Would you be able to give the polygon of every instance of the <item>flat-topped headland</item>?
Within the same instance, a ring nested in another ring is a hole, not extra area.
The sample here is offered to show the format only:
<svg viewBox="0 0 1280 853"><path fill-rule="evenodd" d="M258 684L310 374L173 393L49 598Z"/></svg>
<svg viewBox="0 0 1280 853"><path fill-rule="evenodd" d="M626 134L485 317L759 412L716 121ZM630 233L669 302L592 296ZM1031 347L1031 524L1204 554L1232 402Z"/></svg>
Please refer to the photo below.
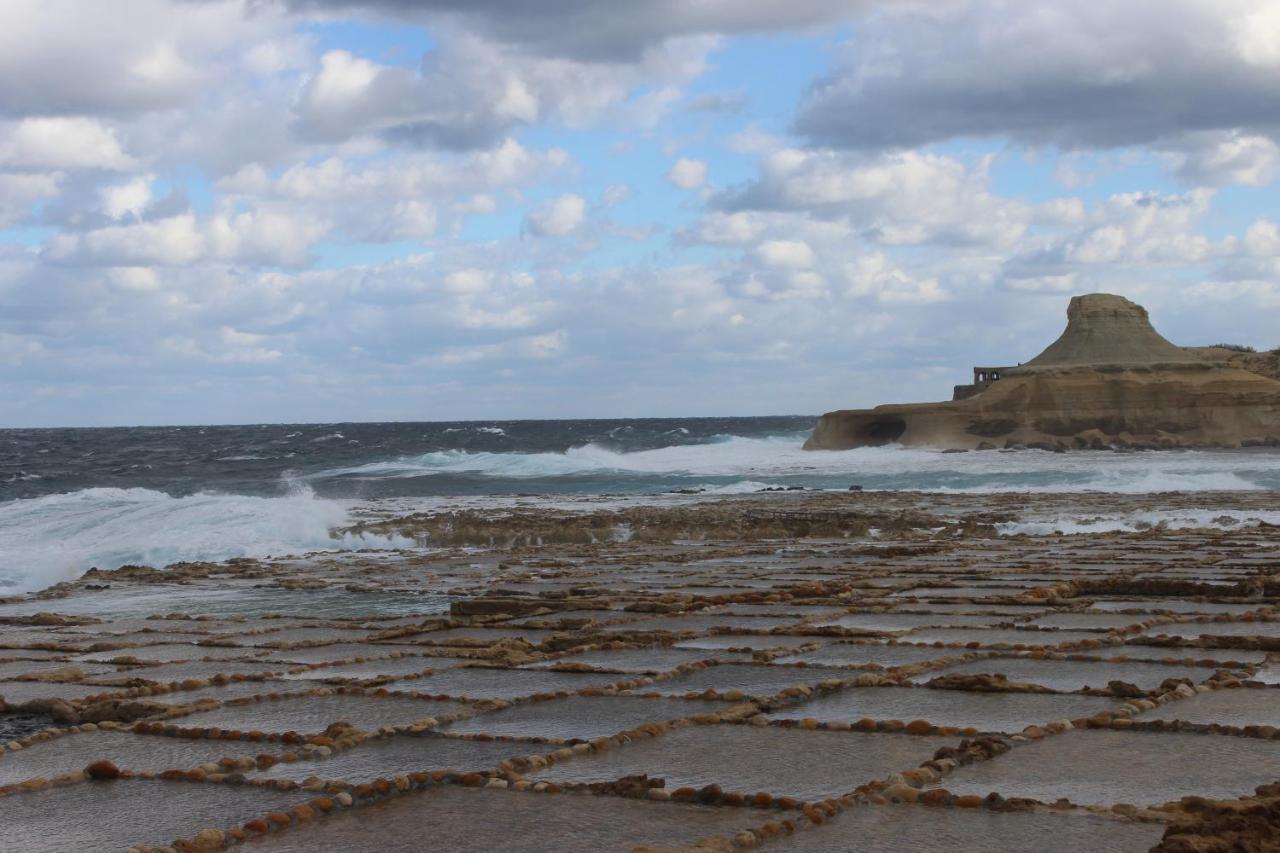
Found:
<svg viewBox="0 0 1280 853"><path fill-rule="evenodd" d="M1068 326L1059 338L1035 358L1012 367L975 367L973 383L957 386L950 402L882 405L869 410L842 410L823 414L805 448L830 450L891 444L964 450L1021 446L1058 450L1122 447L1144 448L1280 446L1280 380L1245 367L1258 368L1258 362L1225 357L1223 352L1182 348L1165 339L1153 327L1144 308L1118 295L1092 294L1073 297L1068 308Z"/></svg>

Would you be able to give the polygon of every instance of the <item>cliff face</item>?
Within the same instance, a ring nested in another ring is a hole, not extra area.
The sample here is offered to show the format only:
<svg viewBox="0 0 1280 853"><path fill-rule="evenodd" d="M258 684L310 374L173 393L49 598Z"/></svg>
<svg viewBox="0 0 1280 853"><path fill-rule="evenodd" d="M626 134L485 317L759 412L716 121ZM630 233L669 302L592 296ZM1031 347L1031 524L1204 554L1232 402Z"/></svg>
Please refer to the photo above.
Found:
<svg viewBox="0 0 1280 853"><path fill-rule="evenodd" d="M1120 297L1101 294L1073 298L1069 309L1067 331L1043 353L967 399L945 403L880 406L874 409L835 411L823 416L805 447L809 449L844 449L893 443L949 449L972 449L1018 445L1063 449L1115 446L1152 447L1230 447L1280 444L1280 381L1238 368L1229 361L1212 361L1171 344L1152 329L1144 309Z"/></svg>
<svg viewBox="0 0 1280 853"><path fill-rule="evenodd" d="M1201 359L1248 371L1273 379L1280 379L1280 348L1266 352L1240 352L1230 349L1218 347L1199 347L1186 349Z"/></svg>

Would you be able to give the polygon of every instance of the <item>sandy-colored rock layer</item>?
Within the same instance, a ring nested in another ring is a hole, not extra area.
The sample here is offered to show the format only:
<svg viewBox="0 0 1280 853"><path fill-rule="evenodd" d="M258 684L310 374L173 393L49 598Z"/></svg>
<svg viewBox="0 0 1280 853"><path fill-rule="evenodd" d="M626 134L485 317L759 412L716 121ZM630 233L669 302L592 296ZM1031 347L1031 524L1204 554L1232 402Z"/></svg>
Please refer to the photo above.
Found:
<svg viewBox="0 0 1280 853"><path fill-rule="evenodd" d="M1280 446L1280 381L1236 366L1245 362L1211 358L1174 346L1154 332L1143 308L1120 297L1096 294L1072 299L1067 330L1045 352L964 399L944 403L885 405L869 410L840 410L823 415L805 448L840 449L891 444L965 450L1021 446L1062 449Z"/></svg>

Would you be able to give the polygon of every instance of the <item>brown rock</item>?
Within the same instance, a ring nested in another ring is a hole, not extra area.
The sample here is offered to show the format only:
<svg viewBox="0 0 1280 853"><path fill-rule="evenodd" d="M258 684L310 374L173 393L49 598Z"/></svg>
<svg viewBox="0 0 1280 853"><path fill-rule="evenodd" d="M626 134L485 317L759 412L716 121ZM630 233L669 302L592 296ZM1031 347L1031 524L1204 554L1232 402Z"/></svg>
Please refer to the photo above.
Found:
<svg viewBox="0 0 1280 853"><path fill-rule="evenodd" d="M950 805L952 800L952 795L945 789L939 788L925 791L920 795L919 800L923 805L937 807Z"/></svg>
<svg viewBox="0 0 1280 853"><path fill-rule="evenodd" d="M86 774L92 779L106 780L119 778L121 774L119 769L111 760L102 759L89 764L85 769Z"/></svg>

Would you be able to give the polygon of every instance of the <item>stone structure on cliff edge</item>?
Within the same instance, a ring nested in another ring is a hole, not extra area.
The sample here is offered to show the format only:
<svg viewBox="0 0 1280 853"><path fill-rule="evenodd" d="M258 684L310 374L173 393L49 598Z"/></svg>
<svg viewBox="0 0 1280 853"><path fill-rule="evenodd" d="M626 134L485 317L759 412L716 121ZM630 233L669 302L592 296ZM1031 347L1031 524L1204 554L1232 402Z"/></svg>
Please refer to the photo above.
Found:
<svg viewBox="0 0 1280 853"><path fill-rule="evenodd" d="M952 402L884 405L868 410L845 410L825 413L805 445L806 449L842 449L890 444L965 450L1023 446L1058 450L1115 447L1147 448L1280 446L1280 381L1181 349L1158 334L1151 325L1146 310L1123 297L1107 294L1075 296L1068 307L1068 325L1061 337L1035 358L1015 367L974 367L974 384L957 386Z"/></svg>

